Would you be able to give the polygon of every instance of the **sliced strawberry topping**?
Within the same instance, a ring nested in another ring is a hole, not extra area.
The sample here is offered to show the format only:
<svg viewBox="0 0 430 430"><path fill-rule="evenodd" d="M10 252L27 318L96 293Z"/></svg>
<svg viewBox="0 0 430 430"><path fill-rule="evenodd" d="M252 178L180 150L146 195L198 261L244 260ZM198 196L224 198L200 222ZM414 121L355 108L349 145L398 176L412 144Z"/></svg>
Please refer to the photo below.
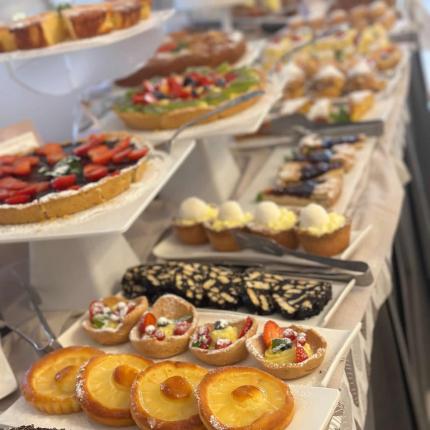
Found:
<svg viewBox="0 0 430 430"><path fill-rule="evenodd" d="M98 145L88 151L88 155L92 162L98 164L108 164L112 158L112 154L109 148L105 145Z"/></svg>
<svg viewBox="0 0 430 430"><path fill-rule="evenodd" d="M248 316L246 319L244 324L239 334L239 338L243 337L249 330L251 327L253 323L253 322L252 318Z"/></svg>
<svg viewBox="0 0 430 430"><path fill-rule="evenodd" d="M105 166L94 164L89 164L84 167L84 176L87 180L92 181L96 181L108 175L108 168Z"/></svg>
<svg viewBox="0 0 430 430"><path fill-rule="evenodd" d="M266 348L270 348L272 344L272 340L275 339L284 337L283 336L283 331L281 327L275 322L271 320L270 320L268 321L267 321L264 327L263 335L263 341L266 347Z"/></svg>
<svg viewBox="0 0 430 430"><path fill-rule="evenodd" d="M55 164L64 158L65 158L66 154L63 152L59 152L57 153L50 153L46 155L47 160L48 164L53 165Z"/></svg>
<svg viewBox="0 0 430 430"><path fill-rule="evenodd" d="M174 42L168 42L159 46L159 47L157 50L157 52L169 52L173 51L177 48L177 44Z"/></svg>
<svg viewBox="0 0 430 430"><path fill-rule="evenodd" d="M54 164L63 159L66 155L63 149L62 145L61 145L57 143L49 143L36 150L36 153L41 155L45 155L46 159L49 164Z"/></svg>
<svg viewBox="0 0 430 430"><path fill-rule="evenodd" d="M137 149L132 151L128 154L128 158L133 161L136 161L142 158L148 154L149 150L149 148L147 147L143 147L145 148Z"/></svg>
<svg viewBox="0 0 430 430"><path fill-rule="evenodd" d="M18 157L14 155L2 155L4 156L0 156L0 165L9 165L13 164Z"/></svg>
<svg viewBox="0 0 430 430"><path fill-rule="evenodd" d="M63 190L67 189L72 186L75 185L77 178L75 174L70 174L72 175L61 176L56 178L51 181L51 186L56 190Z"/></svg>
<svg viewBox="0 0 430 430"><path fill-rule="evenodd" d="M28 202L32 199L31 198L29 195L21 194L19 195L14 195L7 198L3 201L7 204L13 205L18 204L23 204Z"/></svg>
<svg viewBox="0 0 430 430"><path fill-rule="evenodd" d="M11 191L9 190L4 189L0 189L0 201L3 201L11 195Z"/></svg>
<svg viewBox="0 0 430 430"><path fill-rule="evenodd" d="M115 154L129 147L131 142L131 138L129 137L128 137L121 140L117 143L115 145L113 149L111 150L112 154Z"/></svg>
<svg viewBox="0 0 430 430"><path fill-rule="evenodd" d="M21 160L24 160L29 162L32 167L38 165L40 161L38 157L36 156L24 156L26 157L22 157Z"/></svg>
<svg viewBox="0 0 430 430"><path fill-rule="evenodd" d="M13 168L13 174L17 175L18 176L26 176L30 175L31 171L31 165L30 161L27 160L22 158L23 159L19 159L14 163Z"/></svg>
<svg viewBox="0 0 430 430"><path fill-rule="evenodd" d="M90 135L86 140L86 141L74 149L74 154L80 156L86 155L91 149L98 146L103 144L105 142L106 138L105 134L101 134L97 135Z"/></svg>
<svg viewBox="0 0 430 430"><path fill-rule="evenodd" d="M118 164L123 162L128 159L129 154L133 151L132 150L131 148L127 148L115 154L114 155L112 158L113 163Z"/></svg>
<svg viewBox="0 0 430 430"><path fill-rule="evenodd" d="M13 173L13 166L9 165L0 165L0 176L5 176L12 175Z"/></svg>
<svg viewBox="0 0 430 430"><path fill-rule="evenodd" d="M138 329L141 334L145 334L145 330L147 326L152 325L152 326L156 326L157 320L155 316L151 313L150 312L146 312L139 322Z"/></svg>
<svg viewBox="0 0 430 430"><path fill-rule="evenodd" d="M0 188L6 189L9 190L18 190L23 188L27 186L29 184L26 182L9 176L4 178L0 179Z"/></svg>

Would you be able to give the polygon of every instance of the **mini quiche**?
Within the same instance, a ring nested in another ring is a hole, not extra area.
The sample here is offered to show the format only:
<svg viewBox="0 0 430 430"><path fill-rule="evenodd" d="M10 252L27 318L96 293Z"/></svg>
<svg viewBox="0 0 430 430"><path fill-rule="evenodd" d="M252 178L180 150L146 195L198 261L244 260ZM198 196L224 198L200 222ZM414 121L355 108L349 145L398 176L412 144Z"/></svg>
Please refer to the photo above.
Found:
<svg viewBox="0 0 430 430"><path fill-rule="evenodd" d="M130 331L140 318L143 313L148 309L148 302L146 297L141 297L134 300L130 300L117 296L111 296L91 302L89 307L88 318L82 322L82 326L85 332L95 341L103 345L114 345L124 343L128 341Z"/></svg>
<svg viewBox="0 0 430 430"><path fill-rule="evenodd" d="M296 379L305 376L313 371L320 366L325 356L327 345L325 339L312 329L294 325L284 328L280 327L276 322L270 320L265 323L263 334L255 336L246 341L246 345L250 353L261 365L265 370L277 377L284 379Z"/></svg>
<svg viewBox="0 0 430 430"><path fill-rule="evenodd" d="M189 340L197 324L197 313L193 305L180 297L170 294L166 294L159 298L154 304L150 312L144 313L138 324L131 330L129 338L134 348L144 355L155 358L167 358L182 353L187 349Z"/></svg>
<svg viewBox="0 0 430 430"><path fill-rule="evenodd" d="M227 65L222 65L215 69L203 67L189 69L181 75L173 74L166 77L145 80L139 88L130 91L116 103L114 110L123 122L130 128L146 130L171 129L177 128L195 118L214 109L221 104L244 94L263 88L263 78L259 71L250 67L233 68ZM254 104L259 98L253 98L210 118L208 121L212 121L238 113Z"/></svg>
<svg viewBox="0 0 430 430"><path fill-rule="evenodd" d="M207 364L218 366L229 365L240 361L246 358L248 354L246 347L246 341L256 333L258 326L257 320L249 316L244 319L232 322L224 320L218 320L213 323L203 325L197 328L192 337L190 343L190 350L194 356Z"/></svg>

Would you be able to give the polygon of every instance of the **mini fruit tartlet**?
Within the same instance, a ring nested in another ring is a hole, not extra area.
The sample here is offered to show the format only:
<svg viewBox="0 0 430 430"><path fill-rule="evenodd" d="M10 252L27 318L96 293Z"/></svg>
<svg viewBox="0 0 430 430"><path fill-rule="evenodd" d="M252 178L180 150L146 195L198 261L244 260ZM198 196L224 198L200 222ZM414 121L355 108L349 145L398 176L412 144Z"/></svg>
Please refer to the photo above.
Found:
<svg viewBox="0 0 430 430"><path fill-rule="evenodd" d="M332 98L339 97L343 90L345 83L345 77L343 73L336 67L330 64L321 68L316 75L312 84L312 88L314 92L316 97L325 97Z"/></svg>
<svg viewBox="0 0 430 430"><path fill-rule="evenodd" d="M271 374L282 379L295 379L305 376L313 371L320 366L324 358L327 346L326 341L313 329L292 325L285 328L280 327L276 322L270 320L265 323L263 334L254 336L247 341L246 345L251 355Z"/></svg>
<svg viewBox="0 0 430 430"><path fill-rule="evenodd" d="M252 216L249 212L244 212L240 205L235 201L226 201L220 207L218 217L213 220L204 224L211 245L216 251L225 252L230 252L239 251L240 247L232 233L232 230L245 229L248 223L252 221Z"/></svg>
<svg viewBox="0 0 430 430"><path fill-rule="evenodd" d="M170 294L166 294L159 298L154 304L150 312L144 313L140 321L130 332L130 340L135 349L144 355L156 358L167 358L184 352L188 347L188 343L197 323L197 313L193 305L180 297Z"/></svg>
<svg viewBox="0 0 430 430"><path fill-rule="evenodd" d="M183 243L189 245L199 245L207 243L208 239L203 223L205 222L209 222L216 218L218 211L216 208L206 203L202 200L196 197L189 197L183 201L180 207L178 217L173 220L173 229L178 239Z"/></svg>
<svg viewBox="0 0 430 430"><path fill-rule="evenodd" d="M169 361L164 361L153 365L144 370L135 380L131 389L131 412L135 422L140 429L189 430L205 430L200 419L196 394L196 390L203 377L207 374L207 370L197 365L189 363Z"/></svg>
<svg viewBox="0 0 430 430"><path fill-rule="evenodd" d="M294 416L294 399L287 384L265 372L254 368L240 367L227 367L210 371L203 379L198 388L197 393L199 412L206 429L213 430L282 430L287 428Z"/></svg>
<svg viewBox="0 0 430 430"><path fill-rule="evenodd" d="M88 318L82 322L82 326L86 333L95 341L103 345L114 345L124 343L128 341L130 331L148 307L148 302L146 297L141 297L134 300L128 300L119 296L111 296L91 302L89 307Z"/></svg>
<svg viewBox="0 0 430 430"><path fill-rule="evenodd" d="M254 221L248 224L248 228L252 233L266 237L271 239L290 249L294 249L298 247L298 240L295 228L297 221L297 216L293 211L279 207L276 203L268 201L258 203L255 213Z"/></svg>
<svg viewBox="0 0 430 430"><path fill-rule="evenodd" d="M328 213L323 207L315 203L311 203L300 211L298 234L300 243L307 252L322 256L333 256L342 252L349 246L351 233L351 224L344 215L333 212Z"/></svg>
<svg viewBox="0 0 430 430"><path fill-rule="evenodd" d="M203 325L197 328L190 341L190 350L194 356L207 364L219 366L229 365L240 361L246 358L248 354L246 347L246 341L256 333L258 326L257 320L249 316L244 319L232 322L224 320L218 320L213 323Z"/></svg>

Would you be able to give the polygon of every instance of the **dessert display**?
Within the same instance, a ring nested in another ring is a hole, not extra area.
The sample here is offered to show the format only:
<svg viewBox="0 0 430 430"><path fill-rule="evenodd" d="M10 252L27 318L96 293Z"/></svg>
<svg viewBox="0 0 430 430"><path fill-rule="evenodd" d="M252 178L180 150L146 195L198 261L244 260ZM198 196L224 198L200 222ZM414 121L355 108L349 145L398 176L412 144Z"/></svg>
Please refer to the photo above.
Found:
<svg viewBox="0 0 430 430"><path fill-rule="evenodd" d="M49 143L33 151L0 156L0 225L35 223L64 217L90 208L108 201L129 189L132 183L140 181L146 169L150 148L137 137L121 132L110 132L91 136L77 143Z"/></svg>
<svg viewBox="0 0 430 430"><path fill-rule="evenodd" d="M207 370L197 365L183 362L165 361L150 366L137 376L131 388L131 411L134 421L140 429L172 429L203 430L204 427L200 419L196 395L196 391L203 377L207 374Z"/></svg>
<svg viewBox="0 0 430 430"><path fill-rule="evenodd" d="M289 425L294 415L294 399L287 385L278 379L265 372L253 368L239 367L232 367L210 371L203 379L198 388L197 394L200 416L206 428L214 430L223 429L240 429L283 430Z"/></svg>
<svg viewBox="0 0 430 430"><path fill-rule="evenodd" d="M193 305L180 297L170 294L166 294L156 300L152 307L150 312L145 312L138 323L130 332L130 340L134 348L144 355L155 358L164 358L173 356L184 352L188 347L188 343L192 333L197 323L197 314Z"/></svg>
<svg viewBox="0 0 430 430"><path fill-rule="evenodd" d="M246 43L242 34L237 32L233 33L229 33L213 30L202 32L193 32L184 30L169 34L161 44L152 58L140 69L131 75L116 82L118 86L132 87L140 85L145 80L161 76L167 76L173 74L181 74L191 67L211 67L215 68L226 62L232 65L239 61L246 51Z"/></svg>
<svg viewBox="0 0 430 430"><path fill-rule="evenodd" d="M133 382L137 375L151 364L152 362L138 355L130 354L105 354L93 358L80 368L77 380L76 389L76 395L80 405L88 418L104 425L118 427L134 425L130 410L130 390Z"/></svg>
<svg viewBox="0 0 430 430"><path fill-rule="evenodd" d="M334 66L328 65L322 68L315 76L312 85L312 90L316 97L338 97L342 94L343 88L345 84L345 78L342 72Z"/></svg>
<svg viewBox="0 0 430 430"><path fill-rule="evenodd" d="M363 90L350 93L348 97L348 102L349 118L351 122L356 122L362 119L373 107L375 103L374 96L372 92L368 90Z"/></svg>
<svg viewBox="0 0 430 430"><path fill-rule="evenodd" d="M56 10L51 10L17 20L9 24L0 24L0 53L21 50L37 49L52 46L70 40L76 40L94 37L130 27L138 24L141 19L148 19L152 4L147 0L108 0L110 1L96 4L79 5L73 6L63 5Z"/></svg>
<svg viewBox="0 0 430 430"><path fill-rule="evenodd" d="M263 334L255 336L247 340L246 345L250 353L266 371L277 377L284 379L296 379L304 376L316 370L323 362L327 346L326 341L313 329L293 325L286 327L281 327L275 322L270 320L265 323Z"/></svg>
<svg viewBox="0 0 430 430"><path fill-rule="evenodd" d="M257 332L258 325L257 321L253 318L249 316L244 319L235 321L218 320L213 323L207 324L197 327L191 338L189 346L191 353L197 358L207 364L217 366L222 366L234 364L246 358L248 354L246 347L246 341Z"/></svg>
<svg viewBox="0 0 430 430"><path fill-rule="evenodd" d="M208 242L208 238L204 226L204 222L209 222L217 217L218 210L213 206L206 203L202 200L196 197L191 197L184 200L181 204L178 216L173 221L173 229L178 239L183 243L189 245L200 245Z"/></svg>
<svg viewBox="0 0 430 430"><path fill-rule="evenodd" d="M331 256L339 254L349 246L351 231L351 224L344 215L333 212L328 213L322 206L312 203L307 206L300 211L298 233L300 242L304 249L308 252L322 256Z"/></svg>
<svg viewBox="0 0 430 430"><path fill-rule="evenodd" d="M233 68L226 63L214 69L204 67L186 70L183 74L172 74L166 77L157 78L143 81L140 87L129 91L116 102L114 109L116 113L127 126L133 129L148 130L171 129L176 128L205 113L209 112L224 102L250 92L263 88L263 76L257 69L250 67ZM234 115L248 108L258 101L260 97L255 97L223 112L210 118L208 122Z"/></svg>
<svg viewBox="0 0 430 430"><path fill-rule="evenodd" d="M89 307L88 318L82 322L82 327L89 337L103 345L114 345L124 343L128 341L130 332L141 316L148 309L148 302L145 297L141 297L135 300L128 300L119 296L111 296L91 302Z"/></svg>
<svg viewBox="0 0 430 430"><path fill-rule="evenodd" d="M27 372L21 387L22 393L25 399L36 408L47 414L67 414L77 412L81 409L78 401L75 395L75 390L76 380L79 368L91 358L105 355L102 351L89 347L79 347L75 346L57 350L46 355L34 363Z"/></svg>
<svg viewBox="0 0 430 430"><path fill-rule="evenodd" d="M272 202L269 201L265 202L260 202L257 206L255 210L254 220L248 224L248 228L252 233L272 239L284 246L291 249L295 249L298 245L298 241L295 229L297 221L297 216L293 211L280 207Z"/></svg>
<svg viewBox="0 0 430 430"><path fill-rule="evenodd" d="M220 206L218 216L213 220L205 223L205 228L211 245L216 251L229 252L238 251L240 248L236 240L232 234L232 230L239 229L245 229L247 224L252 220L252 216L250 213L244 212L239 204L234 201L227 201Z"/></svg>
<svg viewBox="0 0 430 430"><path fill-rule="evenodd" d="M127 270L122 279L122 290L124 297L133 298L146 294L150 299L165 294L177 294L187 298L187 300L199 307L209 307L215 309L223 309L238 310L241 306L245 307L252 313L267 315L279 312L287 319L302 320L319 314L325 307L332 297L332 286L330 282L325 282L295 279L283 275L266 272L259 269L251 268L245 271L239 269L235 270L210 264L171 262L171 263L135 266Z"/></svg>

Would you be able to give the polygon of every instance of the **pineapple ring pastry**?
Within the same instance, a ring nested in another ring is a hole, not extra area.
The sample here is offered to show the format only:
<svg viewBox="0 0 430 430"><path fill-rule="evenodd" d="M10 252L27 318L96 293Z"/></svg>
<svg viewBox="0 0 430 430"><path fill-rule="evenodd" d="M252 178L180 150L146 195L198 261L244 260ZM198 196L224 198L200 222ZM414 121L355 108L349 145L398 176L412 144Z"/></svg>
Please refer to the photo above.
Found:
<svg viewBox="0 0 430 430"><path fill-rule="evenodd" d="M294 413L294 399L287 384L265 372L254 368L238 367L229 367L210 371L203 379L198 388L198 401L200 416L206 428L213 430L284 430L292 420Z"/></svg>
<svg viewBox="0 0 430 430"><path fill-rule="evenodd" d="M140 356L133 354L107 354L97 357L95 357L82 366L78 375L76 387L76 395L81 406L86 415L91 419L107 426L129 426L134 424L130 410L130 390L133 382L137 375L149 366L152 362Z"/></svg>
<svg viewBox="0 0 430 430"><path fill-rule="evenodd" d="M105 355L102 351L89 347L74 347L65 348L49 353L32 365L26 374L22 386L22 394L26 400L39 410L48 414L67 414L77 412L81 409L75 394L75 389L77 376L80 366L93 357Z"/></svg>
<svg viewBox="0 0 430 430"><path fill-rule="evenodd" d="M201 380L206 375L207 370L195 364L183 362L165 361L150 366L136 378L131 389L131 412L135 422L140 429L187 430L205 430L200 418L195 391Z"/></svg>

